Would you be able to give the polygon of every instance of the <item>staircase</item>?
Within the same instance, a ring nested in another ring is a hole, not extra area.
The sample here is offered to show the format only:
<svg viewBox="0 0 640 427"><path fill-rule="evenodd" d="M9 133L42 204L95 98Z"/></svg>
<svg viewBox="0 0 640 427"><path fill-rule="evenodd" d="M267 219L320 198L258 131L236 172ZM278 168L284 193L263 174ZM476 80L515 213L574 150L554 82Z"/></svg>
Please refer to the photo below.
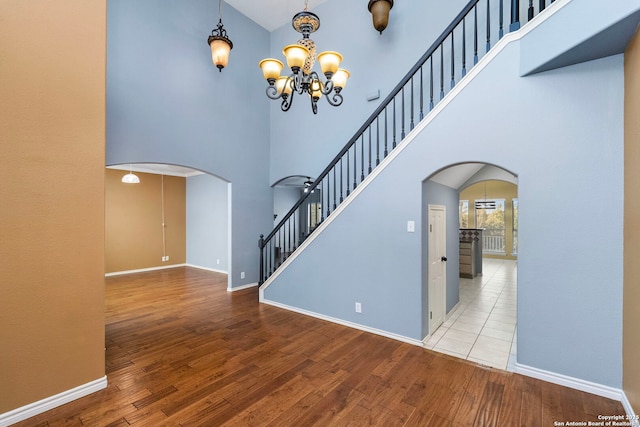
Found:
<svg viewBox="0 0 640 427"><path fill-rule="evenodd" d="M259 240L260 254L260 284L264 283L298 248L358 187L405 138L418 122L422 121L457 83L465 77L470 69L508 32L519 30L521 23L520 15L525 12L528 22L552 4L554 0L539 0L536 8L531 0L524 11L518 0L471 0L443 32L354 135L277 225L267 236L261 235ZM509 25L504 24L508 15Z"/></svg>

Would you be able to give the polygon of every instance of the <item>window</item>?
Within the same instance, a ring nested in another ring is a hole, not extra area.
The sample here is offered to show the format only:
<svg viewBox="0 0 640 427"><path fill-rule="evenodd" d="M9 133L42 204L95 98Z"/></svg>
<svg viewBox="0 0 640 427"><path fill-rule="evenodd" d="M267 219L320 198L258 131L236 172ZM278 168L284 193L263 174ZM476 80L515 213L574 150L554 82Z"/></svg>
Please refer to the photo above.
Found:
<svg viewBox="0 0 640 427"><path fill-rule="evenodd" d="M483 234L483 252L504 255L506 254L505 247L505 199L492 199L491 202L495 202L495 204L482 200L476 201L475 217L476 219L476 228L480 228L484 229Z"/></svg>
<svg viewBox="0 0 640 427"><path fill-rule="evenodd" d="M467 200L460 200L459 203L459 227L463 229L469 228L469 201Z"/></svg>

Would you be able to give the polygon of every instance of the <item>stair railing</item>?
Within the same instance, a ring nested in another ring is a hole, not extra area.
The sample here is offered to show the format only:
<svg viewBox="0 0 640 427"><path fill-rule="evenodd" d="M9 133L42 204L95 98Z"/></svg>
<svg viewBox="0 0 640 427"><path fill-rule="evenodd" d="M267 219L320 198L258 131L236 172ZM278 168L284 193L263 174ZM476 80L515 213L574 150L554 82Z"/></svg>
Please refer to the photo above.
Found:
<svg viewBox="0 0 640 427"><path fill-rule="evenodd" d="M298 247L351 193L415 126L456 84L456 73L462 78L492 46L492 40L501 39L504 33L505 0L471 0L365 122L283 218L267 236L261 235L258 243L260 250L260 285L264 282ZM521 8L519 0L510 0L510 31L519 30ZM526 8L528 21L535 16L534 0L529 0ZM538 13L543 11L551 1L538 0ZM485 43L484 49L478 48L482 37Z"/></svg>

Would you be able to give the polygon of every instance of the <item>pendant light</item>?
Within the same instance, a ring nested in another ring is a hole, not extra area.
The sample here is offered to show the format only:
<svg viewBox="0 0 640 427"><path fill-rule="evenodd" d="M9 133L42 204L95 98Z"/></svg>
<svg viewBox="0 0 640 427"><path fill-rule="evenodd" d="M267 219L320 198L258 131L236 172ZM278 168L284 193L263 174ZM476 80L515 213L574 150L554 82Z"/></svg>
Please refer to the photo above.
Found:
<svg viewBox="0 0 640 427"><path fill-rule="evenodd" d="M372 14L373 24L374 28L382 34L382 33L388 24L390 10L393 6L393 0L370 0L368 4L368 11Z"/></svg>
<svg viewBox="0 0 640 427"><path fill-rule="evenodd" d="M226 31L223 27L222 20L222 0L219 0L219 21L216 28L213 29L211 34L208 38L208 43L211 49L213 63L219 70L221 72L223 68L227 66L230 52L233 47L233 44L227 35Z"/></svg>
<svg viewBox="0 0 640 427"><path fill-rule="evenodd" d="M130 172L122 177L122 182L124 183L131 184L135 184L140 183L140 180L138 176L132 173L132 167L130 163Z"/></svg>

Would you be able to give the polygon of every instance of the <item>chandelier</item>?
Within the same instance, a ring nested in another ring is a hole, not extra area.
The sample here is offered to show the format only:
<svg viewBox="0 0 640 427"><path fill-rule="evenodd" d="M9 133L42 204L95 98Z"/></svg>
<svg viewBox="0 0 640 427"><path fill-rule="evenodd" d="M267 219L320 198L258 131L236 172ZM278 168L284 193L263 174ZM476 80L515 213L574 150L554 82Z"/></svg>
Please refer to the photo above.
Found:
<svg viewBox="0 0 640 427"><path fill-rule="evenodd" d="M307 93L310 99L313 113L317 115L317 101L324 95L331 106L339 106L343 103L342 91L350 75L348 71L338 67L343 58L338 52L326 51L316 55L315 42L308 36L319 28L321 19L315 14L308 11L308 0L306 0L304 11L297 13L292 20L292 27L304 36L297 43L284 47L283 54L291 71L290 76L281 76L284 65L281 61L271 58L264 59L258 63L268 84L266 95L273 100L282 99L281 107L282 111L288 111L292 104L294 95ZM312 70L317 58L326 80L322 81L318 73Z"/></svg>

